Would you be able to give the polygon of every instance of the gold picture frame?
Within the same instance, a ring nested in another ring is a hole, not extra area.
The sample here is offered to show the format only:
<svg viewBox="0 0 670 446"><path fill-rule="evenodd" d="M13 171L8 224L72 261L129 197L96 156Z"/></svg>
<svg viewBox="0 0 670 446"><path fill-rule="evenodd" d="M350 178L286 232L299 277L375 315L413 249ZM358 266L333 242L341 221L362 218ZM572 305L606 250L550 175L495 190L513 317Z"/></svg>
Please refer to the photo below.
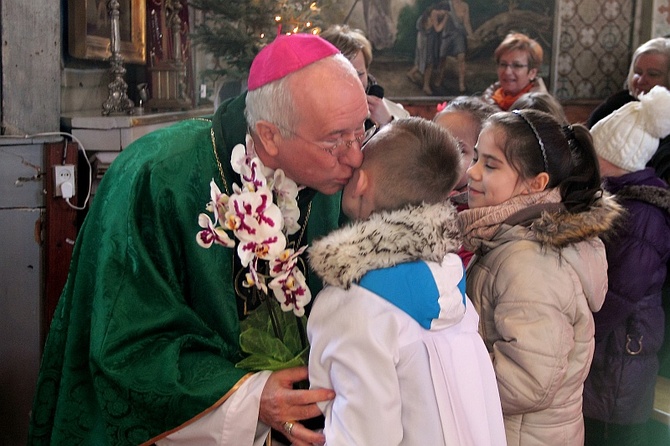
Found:
<svg viewBox="0 0 670 446"><path fill-rule="evenodd" d="M68 49L71 56L76 58L98 60L108 60L111 56L111 30L110 19L107 8L108 0L68 0ZM120 53L125 63L146 64L146 0L119 0L120 6L119 10L120 44Z"/></svg>

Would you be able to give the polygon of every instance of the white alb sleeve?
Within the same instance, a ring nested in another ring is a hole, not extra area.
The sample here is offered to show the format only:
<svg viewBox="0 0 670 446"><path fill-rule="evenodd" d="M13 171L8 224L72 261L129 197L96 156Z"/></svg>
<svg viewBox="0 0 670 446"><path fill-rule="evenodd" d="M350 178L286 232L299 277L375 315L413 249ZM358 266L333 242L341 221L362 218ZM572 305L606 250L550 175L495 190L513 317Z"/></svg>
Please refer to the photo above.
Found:
<svg viewBox="0 0 670 446"><path fill-rule="evenodd" d="M262 446L271 428L258 420L261 393L271 372L264 371L255 374L250 377L220 406L210 413L174 432L163 439L156 442L157 446L188 446L192 445L207 446Z"/></svg>

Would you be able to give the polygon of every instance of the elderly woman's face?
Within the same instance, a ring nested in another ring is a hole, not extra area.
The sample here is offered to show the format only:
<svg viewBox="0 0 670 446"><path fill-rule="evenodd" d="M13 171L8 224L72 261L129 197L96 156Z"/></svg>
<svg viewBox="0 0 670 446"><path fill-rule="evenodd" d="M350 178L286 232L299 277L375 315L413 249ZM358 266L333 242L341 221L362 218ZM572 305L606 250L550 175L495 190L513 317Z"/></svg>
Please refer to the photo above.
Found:
<svg viewBox="0 0 670 446"><path fill-rule="evenodd" d="M513 50L502 54L498 61L497 69L497 73L501 88L508 94L515 95L525 88L537 75L537 68L529 69L529 58L527 52L519 50Z"/></svg>
<svg viewBox="0 0 670 446"><path fill-rule="evenodd" d="M666 89L670 87L668 84L668 72L670 69L670 60L666 55L657 53L648 53L639 55L635 62L634 67L634 74L632 79L633 93L635 97L642 93L647 93L656 85L664 86Z"/></svg>

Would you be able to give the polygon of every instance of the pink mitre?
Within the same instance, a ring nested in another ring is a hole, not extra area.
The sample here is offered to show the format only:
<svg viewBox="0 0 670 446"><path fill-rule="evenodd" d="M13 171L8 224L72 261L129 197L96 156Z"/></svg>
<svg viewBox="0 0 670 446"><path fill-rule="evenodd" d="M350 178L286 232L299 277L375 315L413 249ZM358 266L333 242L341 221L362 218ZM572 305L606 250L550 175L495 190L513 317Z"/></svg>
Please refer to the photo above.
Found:
<svg viewBox="0 0 670 446"><path fill-rule="evenodd" d="M283 77L319 60L340 53L338 49L326 40L316 35L304 33L281 35L261 50L252 62L248 78L248 90L251 91Z"/></svg>

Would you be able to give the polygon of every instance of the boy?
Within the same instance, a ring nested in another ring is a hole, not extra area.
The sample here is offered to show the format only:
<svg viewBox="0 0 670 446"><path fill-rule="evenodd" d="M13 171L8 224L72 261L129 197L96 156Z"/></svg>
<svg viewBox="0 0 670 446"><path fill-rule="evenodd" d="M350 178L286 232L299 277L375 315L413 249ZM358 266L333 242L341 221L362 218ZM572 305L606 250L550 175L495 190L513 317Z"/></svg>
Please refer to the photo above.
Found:
<svg viewBox="0 0 670 446"><path fill-rule="evenodd" d="M462 263L455 252L460 245L456 211L447 199L460 174L461 155L456 140L442 127L421 118L394 120L382 129L365 147L363 163L343 190L342 209L355 222L314 243L309 254L310 265L328 286L316 298L307 327L311 347L309 373L312 388L332 388L336 394L335 399L319 406L325 415L326 445L437 445L442 444L483 445L505 444L505 437L499 398L492 364L477 330L478 318L465 294L465 277Z"/></svg>

